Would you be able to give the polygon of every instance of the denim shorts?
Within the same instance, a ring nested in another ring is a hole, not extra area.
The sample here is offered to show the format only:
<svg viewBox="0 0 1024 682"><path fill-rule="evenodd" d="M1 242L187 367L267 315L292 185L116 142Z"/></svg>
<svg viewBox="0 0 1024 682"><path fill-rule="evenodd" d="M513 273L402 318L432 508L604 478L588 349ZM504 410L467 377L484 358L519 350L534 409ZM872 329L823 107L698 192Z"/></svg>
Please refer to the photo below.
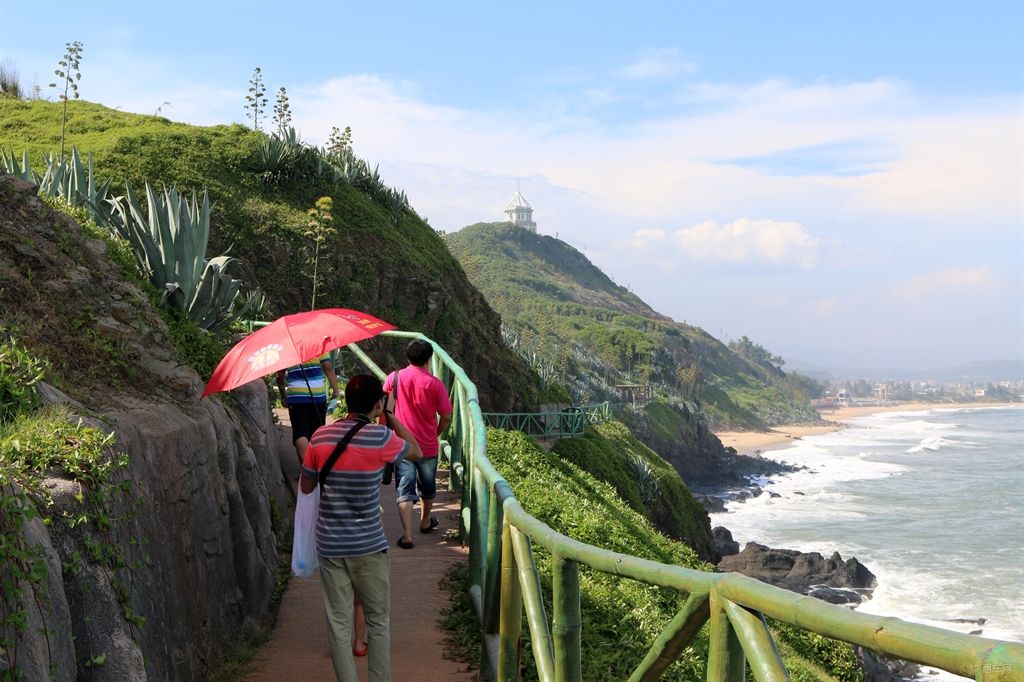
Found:
<svg viewBox="0 0 1024 682"><path fill-rule="evenodd" d="M410 501L414 502L421 497L425 500L432 500L436 495L436 473L438 457L429 457L413 462L403 459L396 464L396 478L397 502Z"/></svg>

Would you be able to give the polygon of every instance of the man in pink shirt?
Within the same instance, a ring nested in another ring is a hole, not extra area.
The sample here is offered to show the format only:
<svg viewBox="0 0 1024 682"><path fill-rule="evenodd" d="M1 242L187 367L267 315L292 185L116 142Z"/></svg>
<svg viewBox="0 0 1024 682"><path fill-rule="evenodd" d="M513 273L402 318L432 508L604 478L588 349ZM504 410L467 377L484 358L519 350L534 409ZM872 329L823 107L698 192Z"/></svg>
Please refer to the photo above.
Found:
<svg viewBox="0 0 1024 682"><path fill-rule="evenodd" d="M389 406L399 421L409 429L423 453L423 458L415 462L403 460L396 463L396 477L398 510L403 527L403 534L396 544L404 549L412 549L413 507L417 499L421 500L421 507L419 528L421 533L431 533L438 524L438 520L429 514L436 494L436 472L439 449L439 437L451 422L452 407L445 384L430 373L426 367L433 354L433 347L429 342L417 339L409 343L406 350L409 366L388 376L383 389L391 395Z"/></svg>

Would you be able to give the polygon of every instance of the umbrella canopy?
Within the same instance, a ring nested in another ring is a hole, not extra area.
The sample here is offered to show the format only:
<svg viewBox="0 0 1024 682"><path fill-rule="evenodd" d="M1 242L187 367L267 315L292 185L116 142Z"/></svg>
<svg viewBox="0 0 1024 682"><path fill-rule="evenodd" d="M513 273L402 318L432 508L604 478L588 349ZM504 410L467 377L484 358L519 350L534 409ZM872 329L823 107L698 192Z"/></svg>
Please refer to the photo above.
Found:
<svg viewBox="0 0 1024 682"><path fill-rule="evenodd" d="M221 391L229 390L277 371L282 370L346 345L374 336L384 331L396 329L393 325L359 311L337 308L316 310L284 316L250 335L231 348L215 369L203 393L203 397Z"/></svg>

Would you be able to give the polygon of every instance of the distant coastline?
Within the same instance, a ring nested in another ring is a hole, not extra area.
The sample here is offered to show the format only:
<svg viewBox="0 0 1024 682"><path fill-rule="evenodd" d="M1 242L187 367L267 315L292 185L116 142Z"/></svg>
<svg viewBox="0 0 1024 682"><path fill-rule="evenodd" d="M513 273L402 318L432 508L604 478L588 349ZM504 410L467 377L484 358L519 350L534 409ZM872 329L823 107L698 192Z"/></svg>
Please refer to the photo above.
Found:
<svg viewBox="0 0 1024 682"><path fill-rule="evenodd" d="M767 431L721 431L715 433L725 447L733 447L740 454L757 455L767 451L783 448L795 441L807 436L831 432L847 428L848 420L873 414L889 412L924 411L936 409L962 409L992 407L1021 407L1024 403L990 402L942 403L908 402L899 404L883 406L862 406L840 407L829 410L821 410L821 416L827 421L821 424L807 425L781 425Z"/></svg>

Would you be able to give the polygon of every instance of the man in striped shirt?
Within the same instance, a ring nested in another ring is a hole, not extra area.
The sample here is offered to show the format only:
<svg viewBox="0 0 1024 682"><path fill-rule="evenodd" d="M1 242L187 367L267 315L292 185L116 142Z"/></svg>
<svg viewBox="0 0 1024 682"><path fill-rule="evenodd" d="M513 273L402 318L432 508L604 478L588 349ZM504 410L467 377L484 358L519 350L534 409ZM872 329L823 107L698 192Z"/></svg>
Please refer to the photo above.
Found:
<svg viewBox="0 0 1024 682"><path fill-rule="evenodd" d="M368 665L370 682L390 682L389 563L387 552L389 544L384 532L380 507L380 480L385 464L403 460L418 461L423 455L414 435L391 415L387 415L388 427L374 423L384 410L382 382L370 375L355 375L345 387L345 397L349 412L345 418L315 431L307 451L300 479L301 491L310 493L339 442L353 429L359 428L323 480L317 528L317 545L323 594L329 626L329 639L336 678L340 682L358 682L352 651L353 597L358 594L364 607L369 652Z"/></svg>
<svg viewBox="0 0 1024 682"><path fill-rule="evenodd" d="M283 406L287 407L292 430L293 443L301 464L304 460L305 452L314 431L326 422L328 396L327 387L329 382L332 398L337 398L339 393L336 375L328 353L317 358L313 358L277 373L277 382Z"/></svg>

